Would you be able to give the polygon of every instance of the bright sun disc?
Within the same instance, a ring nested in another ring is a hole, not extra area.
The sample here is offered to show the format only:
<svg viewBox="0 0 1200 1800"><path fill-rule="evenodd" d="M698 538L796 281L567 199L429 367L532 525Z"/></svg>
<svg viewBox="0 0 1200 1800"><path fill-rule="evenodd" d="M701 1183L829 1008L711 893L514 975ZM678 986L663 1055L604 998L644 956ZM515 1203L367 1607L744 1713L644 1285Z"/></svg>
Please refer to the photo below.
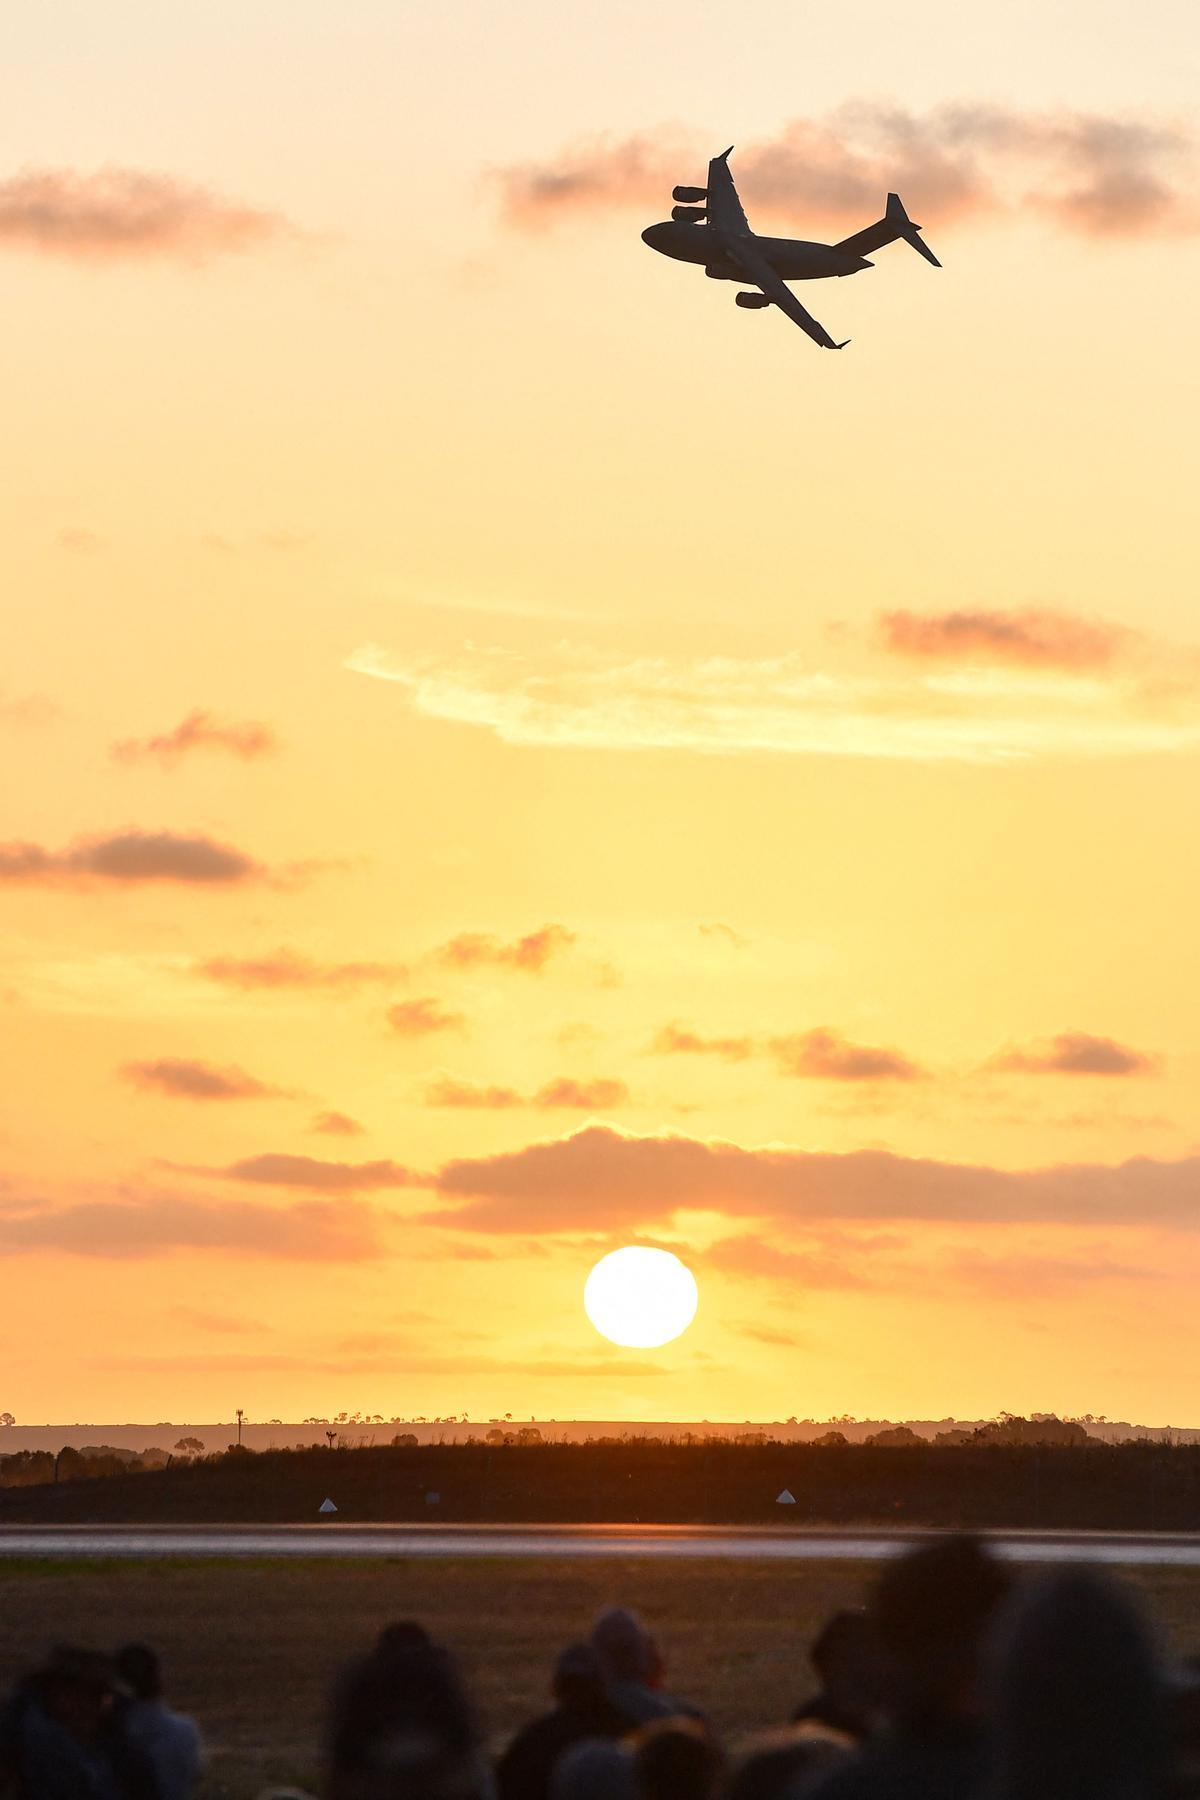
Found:
<svg viewBox="0 0 1200 1800"><path fill-rule="evenodd" d="M627 1347L656 1348L679 1336L691 1324L698 1306L697 1284L690 1270L670 1251L629 1245L605 1255L592 1269L584 1286L584 1308L597 1331L614 1343Z"/></svg>

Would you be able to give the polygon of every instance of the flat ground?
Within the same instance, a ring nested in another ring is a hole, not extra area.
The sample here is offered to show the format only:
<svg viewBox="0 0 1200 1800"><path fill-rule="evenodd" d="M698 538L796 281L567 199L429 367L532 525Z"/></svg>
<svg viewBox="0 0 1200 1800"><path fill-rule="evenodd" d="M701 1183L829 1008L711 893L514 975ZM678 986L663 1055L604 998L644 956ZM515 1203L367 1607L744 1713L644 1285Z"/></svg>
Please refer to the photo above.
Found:
<svg viewBox="0 0 1200 1800"><path fill-rule="evenodd" d="M632 1603L656 1629L667 1653L671 1686L705 1707L731 1742L783 1720L809 1686L805 1647L831 1609L860 1601L877 1568L849 1562L791 1568L742 1562L537 1562L379 1559L363 1561L31 1561L0 1564L0 1689L58 1639L111 1648L127 1638L144 1638L162 1650L174 1704L200 1719L211 1750L208 1795L243 1798L270 1784L316 1785L324 1701L334 1672L390 1619L419 1617L457 1654L477 1694L493 1744L500 1747L517 1724L544 1706L547 1676L555 1652L608 1603ZM1165 1637L1180 1651L1200 1651L1200 1570L1154 1569L1130 1572L1128 1578L1144 1593Z"/></svg>

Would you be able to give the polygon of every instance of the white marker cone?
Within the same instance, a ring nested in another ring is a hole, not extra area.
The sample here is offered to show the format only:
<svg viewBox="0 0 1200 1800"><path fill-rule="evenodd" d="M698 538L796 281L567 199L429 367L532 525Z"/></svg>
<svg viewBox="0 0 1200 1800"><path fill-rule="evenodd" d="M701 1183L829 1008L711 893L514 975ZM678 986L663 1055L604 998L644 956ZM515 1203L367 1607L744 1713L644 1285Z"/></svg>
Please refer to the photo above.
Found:
<svg viewBox="0 0 1200 1800"><path fill-rule="evenodd" d="M785 1487L777 1497L776 1504L781 1505L796 1505L796 1500L792 1493Z"/></svg>
<svg viewBox="0 0 1200 1800"><path fill-rule="evenodd" d="M326 1498L318 1510L320 1514L328 1515L338 1512L337 1507L331 1498Z"/></svg>

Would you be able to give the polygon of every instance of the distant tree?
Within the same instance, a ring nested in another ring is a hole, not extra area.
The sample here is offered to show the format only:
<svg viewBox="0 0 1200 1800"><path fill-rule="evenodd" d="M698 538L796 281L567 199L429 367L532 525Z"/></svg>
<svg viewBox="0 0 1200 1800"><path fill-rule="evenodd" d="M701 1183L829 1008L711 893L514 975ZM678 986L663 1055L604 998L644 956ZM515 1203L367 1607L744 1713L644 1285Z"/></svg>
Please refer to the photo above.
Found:
<svg viewBox="0 0 1200 1800"><path fill-rule="evenodd" d="M0 1412L0 1427L10 1427L14 1426L16 1422L15 1417L11 1412Z"/></svg>
<svg viewBox="0 0 1200 1800"><path fill-rule="evenodd" d="M866 1446L895 1447L921 1444L926 1441L904 1424L886 1428L877 1433L868 1435L865 1441Z"/></svg>
<svg viewBox="0 0 1200 1800"><path fill-rule="evenodd" d="M816 1446L827 1447L845 1446L848 1441L843 1432L835 1430L830 1430L812 1440Z"/></svg>
<svg viewBox="0 0 1200 1800"><path fill-rule="evenodd" d="M515 1440L517 1445L522 1446L540 1445L543 1441L540 1429L533 1425L521 1427L517 1432Z"/></svg>
<svg viewBox="0 0 1200 1800"><path fill-rule="evenodd" d="M417 1447L418 1439L415 1433L409 1432L404 1432L395 1435L391 1441L394 1447Z"/></svg>
<svg viewBox="0 0 1200 1800"><path fill-rule="evenodd" d="M203 1441L193 1436L183 1436L174 1446L175 1451L185 1455L193 1456L202 1453L205 1448Z"/></svg>
<svg viewBox="0 0 1200 1800"><path fill-rule="evenodd" d="M487 1444L495 1446L502 1446L506 1441L504 1432L498 1428L494 1428L486 1434L485 1441Z"/></svg>

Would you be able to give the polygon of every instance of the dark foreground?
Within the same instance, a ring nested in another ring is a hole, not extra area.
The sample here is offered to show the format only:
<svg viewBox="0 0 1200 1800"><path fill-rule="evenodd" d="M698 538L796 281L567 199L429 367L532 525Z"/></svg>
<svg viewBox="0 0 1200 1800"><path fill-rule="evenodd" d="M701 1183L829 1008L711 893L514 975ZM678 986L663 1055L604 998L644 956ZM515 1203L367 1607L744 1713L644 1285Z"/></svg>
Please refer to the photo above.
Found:
<svg viewBox="0 0 1200 1800"><path fill-rule="evenodd" d="M35 1470L10 1459L0 1473L0 1523L294 1524L315 1522L323 1499L332 1496L345 1523L781 1525L785 1520L776 1498L786 1488L797 1502L786 1510L786 1527L846 1525L926 1526L994 1530L1074 1530L1188 1533L1200 1523L1200 1445L959 1445L665 1444L642 1440L608 1444L390 1446L223 1454L161 1470L106 1474L100 1479L53 1480L53 1458ZM28 1472L37 1483L14 1486Z"/></svg>
<svg viewBox="0 0 1200 1800"><path fill-rule="evenodd" d="M819 1626L839 1607L859 1603L880 1565L838 1561L781 1567L771 1562L691 1562L636 1558L581 1561L358 1559L347 1561L80 1561L48 1558L0 1564L0 1688L4 1688L52 1642L59 1639L111 1647L123 1638L144 1638L162 1650L173 1703L200 1719L213 1758L206 1791L242 1800L269 1783L316 1783L321 1723L334 1672L397 1616L422 1618L459 1658L482 1709L492 1746L500 1747L520 1723L544 1707L549 1668L564 1640L581 1634L607 1603L632 1603L659 1632L672 1685L703 1707L730 1744L782 1721L813 1686L805 1652ZM1179 1652L1200 1650L1200 1577L1186 1568L1129 1571L1164 1634Z"/></svg>

